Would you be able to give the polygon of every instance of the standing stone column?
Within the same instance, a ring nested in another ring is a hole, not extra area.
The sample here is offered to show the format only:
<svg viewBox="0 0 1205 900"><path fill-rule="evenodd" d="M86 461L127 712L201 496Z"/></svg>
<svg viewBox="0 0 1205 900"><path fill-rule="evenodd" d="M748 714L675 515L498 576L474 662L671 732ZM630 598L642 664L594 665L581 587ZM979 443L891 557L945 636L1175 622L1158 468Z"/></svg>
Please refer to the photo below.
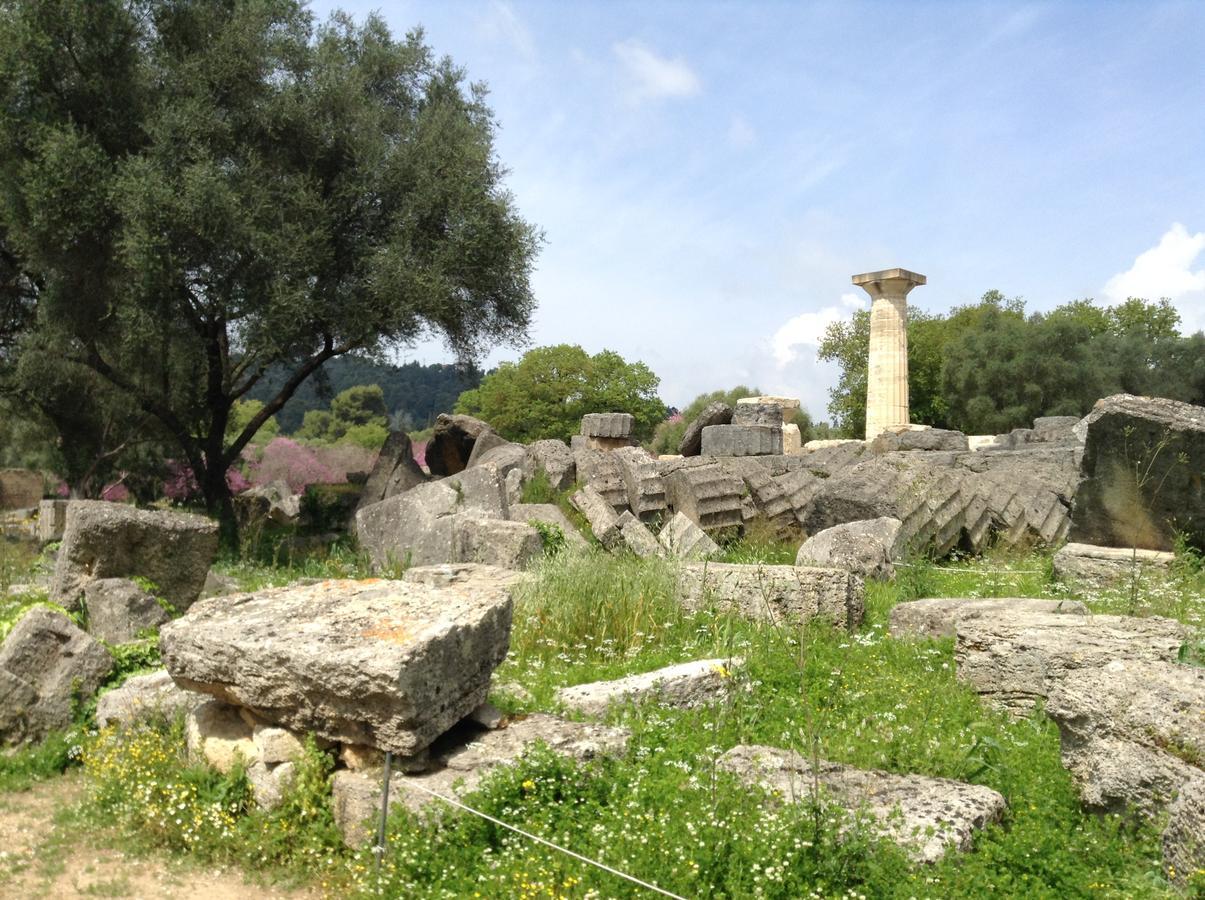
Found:
<svg viewBox="0 0 1205 900"><path fill-rule="evenodd" d="M870 440L889 427L909 424L908 365L907 360L907 295L913 287L926 284L925 276L897 268L852 276L852 283L863 288L871 297L867 400L866 439Z"/></svg>

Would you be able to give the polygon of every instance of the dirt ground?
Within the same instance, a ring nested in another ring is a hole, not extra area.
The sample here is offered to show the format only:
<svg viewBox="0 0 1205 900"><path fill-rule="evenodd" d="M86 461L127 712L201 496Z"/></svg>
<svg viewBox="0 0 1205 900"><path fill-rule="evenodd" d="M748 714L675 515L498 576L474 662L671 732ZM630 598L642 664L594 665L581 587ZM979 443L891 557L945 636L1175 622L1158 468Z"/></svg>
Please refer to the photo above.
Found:
<svg viewBox="0 0 1205 900"><path fill-rule="evenodd" d="M208 900L241 900L245 898L291 898L297 900L320 897L318 893L301 890L282 890L248 882L241 871L233 869L200 869L163 856L132 856L112 846L103 834L80 833L78 826L61 824L56 814L77 804L83 785L77 773L40 783L28 791L0 794L0 898L68 898L91 897L152 898L192 898Z"/></svg>

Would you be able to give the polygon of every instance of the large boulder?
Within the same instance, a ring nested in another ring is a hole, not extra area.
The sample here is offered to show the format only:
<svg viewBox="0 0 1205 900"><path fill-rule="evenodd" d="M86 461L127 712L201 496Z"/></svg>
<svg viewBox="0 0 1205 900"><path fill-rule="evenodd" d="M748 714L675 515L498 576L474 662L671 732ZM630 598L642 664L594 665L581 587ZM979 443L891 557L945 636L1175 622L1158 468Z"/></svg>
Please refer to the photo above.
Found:
<svg viewBox="0 0 1205 900"><path fill-rule="evenodd" d="M704 428L714 425L727 425L732 422L734 411L730 405L720 402L714 402L705 407L699 415L688 424L678 447L678 454L684 457L698 456L701 452L702 444L702 432Z"/></svg>
<svg viewBox="0 0 1205 900"><path fill-rule="evenodd" d="M843 570L778 565L691 563L681 566L678 584L681 600L687 608L700 609L713 605L734 610L745 617L777 623L805 621L815 617L822 617L851 630L860 624L864 615L864 584L861 578Z"/></svg>
<svg viewBox="0 0 1205 900"><path fill-rule="evenodd" d="M915 861L930 863L940 860L949 850L970 851L975 832L1000 819L1007 805L1003 796L990 788L942 778L861 769L821 760L815 765L794 751L755 745L738 745L721 756L717 766L752 786L763 789L779 802L826 801L844 809L851 819L858 813L866 814L881 835L901 846ZM811 798L813 787L819 787L820 797Z"/></svg>
<svg viewBox="0 0 1205 900"><path fill-rule="evenodd" d="M130 506L99 501L74 501L69 504L67 522L50 589L50 599L68 609L77 608L88 582L102 578L139 576L152 582L157 594L179 611L187 610L199 595L218 550L218 531L216 523L202 516L164 511L140 510Z"/></svg>
<svg viewBox="0 0 1205 900"><path fill-rule="evenodd" d="M1205 547L1205 408L1173 400L1120 394L1099 400L1084 421L1087 433L1082 462L1082 479L1074 500L1070 540L1080 543L1171 551L1178 531L1197 547Z"/></svg>
<svg viewBox="0 0 1205 900"><path fill-rule="evenodd" d="M445 476L457 474L466 468L478 437L487 432L493 433L488 424L471 416L462 415L439 414L433 427L433 434L426 451L426 464L433 476Z"/></svg>
<svg viewBox="0 0 1205 900"><path fill-rule="evenodd" d="M1141 618L1110 615L1069 615L1023 610L1012 607L994 613L957 619L955 653L958 676L985 698L1017 716L1025 716L1073 671L1099 668L1117 659L1143 662L1175 662L1188 633L1182 623L1158 617Z"/></svg>
<svg viewBox="0 0 1205 900"><path fill-rule="evenodd" d="M112 668L113 660L101 644L80 629L60 611L36 605L23 615L0 646L0 745L37 742L51 732L69 727L72 722L75 705L95 693Z"/></svg>
<svg viewBox="0 0 1205 900"><path fill-rule="evenodd" d="M299 519L301 513L300 496L294 493L285 480L277 480L248 489L235 497L235 508L241 525L246 526L267 521L271 521L281 525L295 525Z"/></svg>
<svg viewBox="0 0 1205 900"><path fill-rule="evenodd" d="M428 481L429 477L414 459L412 442L408 434L402 431L391 431L364 486L359 503L360 508L403 493Z"/></svg>
<svg viewBox="0 0 1205 900"><path fill-rule="evenodd" d="M199 602L188 615L163 627L160 644L165 666L179 685L251 710L264 720L336 741L375 747L410 756L424 750L438 736L486 700L491 673L506 658L513 607L509 587L454 582L440 587L417 583L371 580L367 581L330 581Z"/></svg>
<svg viewBox="0 0 1205 900"><path fill-rule="evenodd" d="M119 578L104 578L86 584L84 595L87 614L88 631L93 637L111 644L119 644L135 640L147 631L156 629L171 619L170 614L156 598L133 582Z"/></svg>
<svg viewBox="0 0 1205 900"><path fill-rule="evenodd" d="M543 539L538 530L526 522L512 521L468 515L455 516L455 549L453 561L458 562L483 564L508 569L523 569L543 554Z"/></svg>
<svg viewBox="0 0 1205 900"><path fill-rule="evenodd" d="M174 682L166 670L159 670L151 673L130 677L118 687L101 695L97 700L96 721L102 727L111 726L126 727L158 717L171 721L177 714L186 714L206 700L205 695L183 690Z"/></svg>
<svg viewBox="0 0 1205 900"><path fill-rule="evenodd" d="M894 575L894 562L899 553L896 544L901 525L899 519L883 517L876 519L849 523L832 527L816 534L805 541L797 552L796 566L813 566L846 569L864 578L889 579Z"/></svg>
<svg viewBox="0 0 1205 900"><path fill-rule="evenodd" d="M934 639L955 636L957 623L964 619L1045 613L1087 615L1091 612L1082 602L1071 600L1016 598L927 598L895 604L890 613L890 634L897 639L908 638Z"/></svg>
<svg viewBox="0 0 1205 900"><path fill-rule="evenodd" d="M545 474L551 488L558 491L565 490L573 485L577 477L577 471L573 451L561 440L547 439L534 442L526 447L526 453L523 465L523 476L525 481L531 480L539 470Z"/></svg>
<svg viewBox="0 0 1205 900"><path fill-rule="evenodd" d="M519 476L526 459L526 448L522 445L505 441L486 445L483 439L479 439L469 460L468 468L483 467L492 467L503 479L513 470L519 470Z"/></svg>

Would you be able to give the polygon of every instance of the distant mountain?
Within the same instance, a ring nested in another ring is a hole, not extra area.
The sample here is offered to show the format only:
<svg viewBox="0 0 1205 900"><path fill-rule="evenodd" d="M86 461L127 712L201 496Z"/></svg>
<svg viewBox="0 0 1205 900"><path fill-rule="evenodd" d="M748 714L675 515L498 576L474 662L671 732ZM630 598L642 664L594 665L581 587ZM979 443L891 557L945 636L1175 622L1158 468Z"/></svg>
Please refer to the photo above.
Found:
<svg viewBox="0 0 1205 900"><path fill-rule="evenodd" d="M401 366L379 363L359 357L344 356L333 359L303 384L276 417L284 433L293 433L300 425L307 410L327 408L332 397L348 387L375 384L382 388L386 405L395 423L404 423L409 430L426 428L438 414L451 411L461 392L479 386L482 372L475 368L463 369L455 365L407 363ZM269 370L248 394L249 398L266 401L275 395L288 376L288 369Z"/></svg>

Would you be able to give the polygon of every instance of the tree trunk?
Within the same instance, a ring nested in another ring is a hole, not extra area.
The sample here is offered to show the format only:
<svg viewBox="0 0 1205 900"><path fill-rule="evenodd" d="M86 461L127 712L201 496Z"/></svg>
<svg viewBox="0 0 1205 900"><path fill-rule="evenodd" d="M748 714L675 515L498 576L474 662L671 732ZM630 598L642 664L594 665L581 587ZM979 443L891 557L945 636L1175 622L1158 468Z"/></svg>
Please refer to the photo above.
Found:
<svg viewBox="0 0 1205 900"><path fill-rule="evenodd" d="M197 473L208 513L217 518L219 523L219 535L222 548L235 554L239 550L240 540L238 524L234 508L233 497L226 479L226 468L219 462L215 465L207 461L203 472Z"/></svg>

